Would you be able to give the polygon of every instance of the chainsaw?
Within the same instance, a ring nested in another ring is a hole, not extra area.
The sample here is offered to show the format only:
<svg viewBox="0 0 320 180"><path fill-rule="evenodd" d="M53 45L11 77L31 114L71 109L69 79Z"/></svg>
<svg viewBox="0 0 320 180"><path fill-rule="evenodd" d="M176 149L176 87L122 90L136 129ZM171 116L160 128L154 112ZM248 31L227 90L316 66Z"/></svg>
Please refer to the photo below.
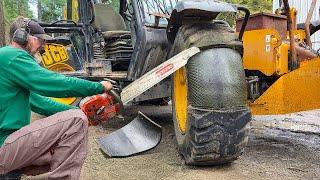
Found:
<svg viewBox="0 0 320 180"><path fill-rule="evenodd" d="M119 96L114 90L111 90L107 93L91 96L92 97L87 97L82 100L81 101L79 105L82 110L86 115L87 116L89 121L89 125L91 125L95 126L104 121L107 121L117 115L123 107L122 101L121 100Z"/></svg>
<svg viewBox="0 0 320 180"><path fill-rule="evenodd" d="M80 107L87 116L89 120L89 125L98 125L100 122L107 121L115 116L120 113L121 109L123 109L125 104L126 104L161 81L173 73L180 68L186 65L190 57L191 57L201 51L196 47L192 47L180 53L161 64L144 75L123 89L120 95L114 90L111 90L107 93L97 95L85 98L80 102Z"/></svg>
<svg viewBox="0 0 320 180"><path fill-rule="evenodd" d="M186 65L190 57L191 57L201 51L197 48L193 47L182 52L166 61L127 86L119 94L113 89L106 93L97 95L83 99L80 103L80 107L88 117L90 125L97 125L102 122L106 122L121 112L126 104L167 77L180 68ZM125 157L144 152L153 148L159 144L162 136L161 126L154 122L140 111L137 116L127 125L107 135L100 137L97 141L102 151L111 157Z"/></svg>

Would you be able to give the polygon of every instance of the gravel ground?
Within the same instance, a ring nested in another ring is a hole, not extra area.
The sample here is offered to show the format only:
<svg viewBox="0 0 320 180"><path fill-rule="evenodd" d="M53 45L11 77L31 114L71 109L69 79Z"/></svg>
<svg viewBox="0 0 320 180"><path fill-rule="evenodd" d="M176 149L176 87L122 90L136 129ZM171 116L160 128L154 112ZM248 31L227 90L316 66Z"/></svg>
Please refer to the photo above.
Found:
<svg viewBox="0 0 320 180"><path fill-rule="evenodd" d="M256 116L251 124L251 134L249 138L249 143L243 155L236 161L228 165L211 167L196 167L186 166L177 151L175 142L174 129L171 120L170 107L133 107L127 111L127 116L123 119L115 119L104 126L90 127L89 134L89 150L87 158L81 174L81 180L102 179L140 179L176 179L174 180L185 179L238 179L319 179L320 175L320 132L320 111L313 111L309 112L283 116ZM160 144L152 150L139 155L126 158L110 158L104 155L100 150L96 142L97 138L112 132L123 126L133 118L138 108L163 127L163 135Z"/></svg>

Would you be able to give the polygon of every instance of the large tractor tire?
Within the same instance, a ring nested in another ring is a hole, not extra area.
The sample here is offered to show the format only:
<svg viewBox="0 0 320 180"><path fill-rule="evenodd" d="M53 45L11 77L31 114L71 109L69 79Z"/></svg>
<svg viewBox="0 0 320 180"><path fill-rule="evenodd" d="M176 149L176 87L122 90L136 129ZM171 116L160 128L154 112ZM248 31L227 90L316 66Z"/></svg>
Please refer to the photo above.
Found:
<svg viewBox="0 0 320 180"><path fill-rule="evenodd" d="M227 163L235 160L241 155L248 140L248 123L251 119L251 114L246 105L247 92L246 89L245 76L242 64L241 56L235 49L218 47L205 49L190 59L187 65L173 74L172 82L173 121L174 121L175 132L179 151L184 157L186 164L191 165L215 165ZM196 30L192 30L193 26L181 27L173 46L175 50L178 50L177 46L184 43L178 41L189 41L194 35L190 36L190 30L198 33L199 38L201 38L201 32ZM171 54L176 54L176 51Z"/></svg>

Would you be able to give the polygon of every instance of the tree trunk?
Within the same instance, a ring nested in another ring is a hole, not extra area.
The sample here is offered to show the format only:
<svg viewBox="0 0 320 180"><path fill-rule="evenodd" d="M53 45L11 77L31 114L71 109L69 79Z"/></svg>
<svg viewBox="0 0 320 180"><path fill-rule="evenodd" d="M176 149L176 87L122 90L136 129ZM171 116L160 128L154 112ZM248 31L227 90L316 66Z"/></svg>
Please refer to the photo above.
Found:
<svg viewBox="0 0 320 180"><path fill-rule="evenodd" d="M55 13L55 0L52 0L52 20L56 20Z"/></svg>
<svg viewBox="0 0 320 180"><path fill-rule="evenodd" d="M4 10L4 5L3 0L0 0L0 47L4 46L6 44L5 39L5 25Z"/></svg>
<svg viewBox="0 0 320 180"><path fill-rule="evenodd" d="M18 15L21 16L23 10L22 9L21 0L19 0L17 1Z"/></svg>
<svg viewBox="0 0 320 180"><path fill-rule="evenodd" d="M42 11L40 10L42 10L41 5L41 0L38 0L37 2L38 16L38 21L42 21L41 15Z"/></svg>
<svg viewBox="0 0 320 180"><path fill-rule="evenodd" d="M25 5L24 0L19 0L17 1L18 5L18 15L21 16L25 17L26 13L25 12Z"/></svg>

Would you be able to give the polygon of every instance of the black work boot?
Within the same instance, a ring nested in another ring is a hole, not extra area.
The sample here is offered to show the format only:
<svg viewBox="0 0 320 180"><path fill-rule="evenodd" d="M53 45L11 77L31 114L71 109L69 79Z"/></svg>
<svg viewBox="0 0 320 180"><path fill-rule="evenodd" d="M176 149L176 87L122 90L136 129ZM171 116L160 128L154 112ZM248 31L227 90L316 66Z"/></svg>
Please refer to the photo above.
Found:
<svg viewBox="0 0 320 180"><path fill-rule="evenodd" d="M12 171L6 174L0 174L0 180L20 180L22 175L20 171Z"/></svg>

